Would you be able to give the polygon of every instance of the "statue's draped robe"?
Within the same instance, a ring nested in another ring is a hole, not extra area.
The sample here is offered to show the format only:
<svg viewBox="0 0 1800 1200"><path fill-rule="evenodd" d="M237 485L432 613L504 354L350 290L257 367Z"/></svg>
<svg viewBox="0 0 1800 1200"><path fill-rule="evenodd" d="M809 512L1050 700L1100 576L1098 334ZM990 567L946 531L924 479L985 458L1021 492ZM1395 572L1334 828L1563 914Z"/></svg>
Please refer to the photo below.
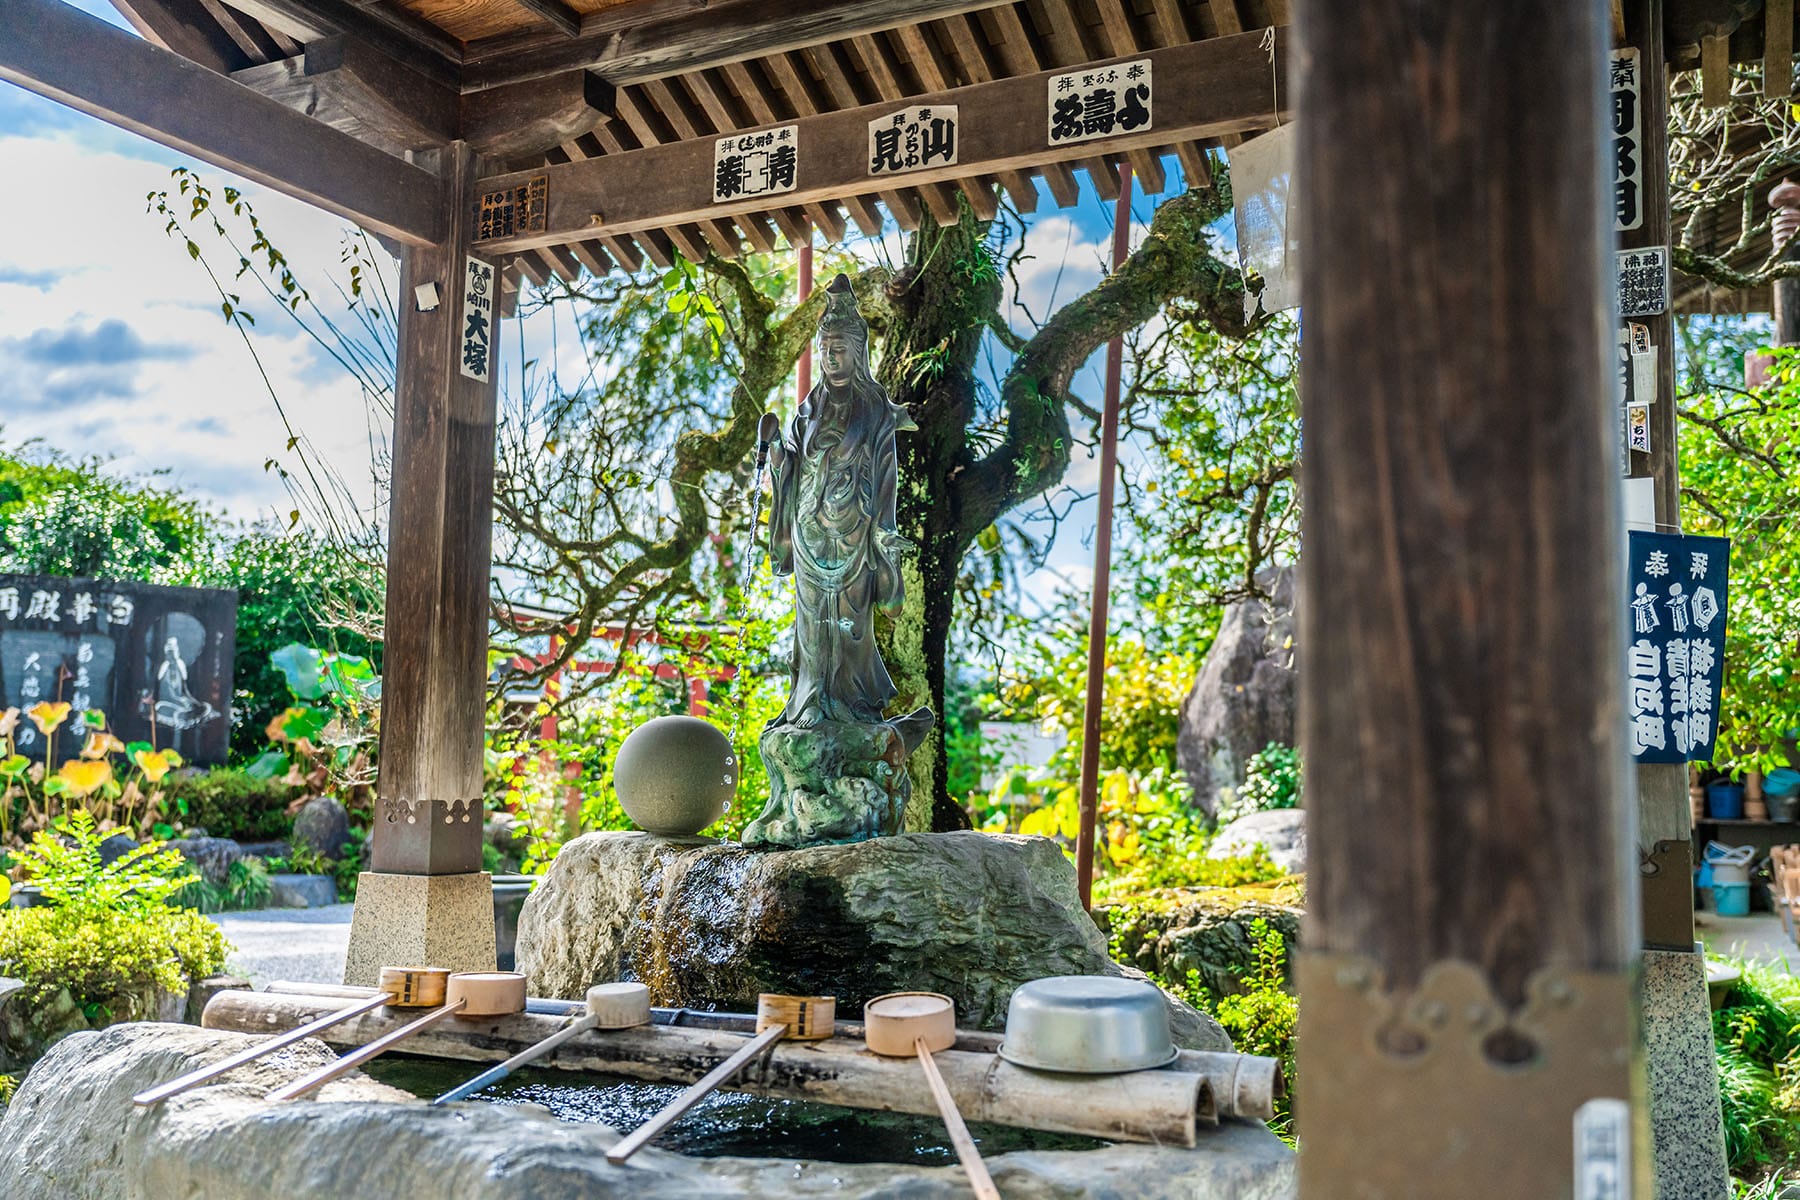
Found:
<svg viewBox="0 0 1800 1200"><path fill-rule="evenodd" d="M822 721L878 723L897 692L875 644L872 620L876 606L897 610L904 598L899 553L905 543L897 532L895 508L897 478L894 432L916 427L904 409L890 403L875 382L861 373L841 390L821 382L811 390L785 432L776 460L770 537L774 572L795 577L797 608L792 686L786 707L770 724L809 728Z"/></svg>

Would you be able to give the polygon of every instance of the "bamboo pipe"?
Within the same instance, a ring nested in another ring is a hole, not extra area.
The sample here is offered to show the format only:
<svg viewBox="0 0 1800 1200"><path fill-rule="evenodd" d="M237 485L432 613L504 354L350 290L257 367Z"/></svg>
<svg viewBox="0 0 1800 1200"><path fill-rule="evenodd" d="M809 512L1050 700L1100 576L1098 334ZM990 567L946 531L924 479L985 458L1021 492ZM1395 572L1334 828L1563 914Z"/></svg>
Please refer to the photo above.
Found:
<svg viewBox="0 0 1800 1200"><path fill-rule="evenodd" d="M332 1063L270 1093L267 1098L272 1101L283 1101L304 1096L380 1054L390 1047L418 1034L461 1011L467 1002L459 999L390 1031L371 1042L344 1055Z"/></svg>
<svg viewBox="0 0 1800 1200"><path fill-rule="evenodd" d="M967 1120L1107 1139L1193 1147L1198 1124L1218 1120L1211 1087L1206 1077L1169 1068L1121 1075L1072 1077L1028 1071L985 1054L954 1049L934 1056L947 1086ZM781 1043L770 1049L765 1065L739 1079L734 1089L766 1096L932 1116L940 1112L921 1073L905 1060L886 1060L863 1049L859 1041L837 1038L815 1043ZM744 1045L742 1037L709 1030L655 1025L572 1037L554 1060L558 1069L594 1072L653 1082L687 1082L701 1077ZM482 1020L477 1038L462 1030L426 1030L408 1048L414 1053L462 1061L497 1062L556 1031L556 1017L525 1013ZM298 1025L334 1003L331 999L226 990L213 998L202 1019L205 1028L265 1031L277 1024ZM376 1012L326 1034L328 1043L353 1045L394 1026L395 1017Z"/></svg>
<svg viewBox="0 0 1800 1200"><path fill-rule="evenodd" d="M1274 1102L1286 1094L1286 1081L1278 1059L1230 1052L1182 1050L1169 1069L1207 1077L1220 1117L1267 1121L1274 1118ZM757 1018L751 1014L664 1008L652 1008L652 1022L662 1026L680 1026L736 1032L753 1032ZM265 991L284 995L348 997L371 994L373 989L283 982L270 983ZM971 1053L995 1053L1003 1040L1001 1034L986 1031L959 1029L953 1049ZM526 1010L535 1015L563 1016L582 1012L582 1001L532 999ZM864 1039L863 1023L839 1020L834 1027L834 1037L856 1041Z"/></svg>

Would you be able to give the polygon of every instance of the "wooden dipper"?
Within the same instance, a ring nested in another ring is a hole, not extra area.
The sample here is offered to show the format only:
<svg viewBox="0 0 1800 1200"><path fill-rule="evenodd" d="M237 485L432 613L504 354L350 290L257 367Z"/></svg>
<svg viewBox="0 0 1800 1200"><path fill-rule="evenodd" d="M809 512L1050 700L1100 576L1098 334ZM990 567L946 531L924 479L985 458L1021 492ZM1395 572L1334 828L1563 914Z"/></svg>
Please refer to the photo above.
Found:
<svg viewBox="0 0 1800 1200"><path fill-rule="evenodd" d="M931 1054L951 1048L957 1040L953 1001L947 995L925 992L899 992L873 998L864 1007L865 1043L871 1052L889 1057L917 1057L960 1161L979 1200L1000 1200L999 1194Z"/></svg>

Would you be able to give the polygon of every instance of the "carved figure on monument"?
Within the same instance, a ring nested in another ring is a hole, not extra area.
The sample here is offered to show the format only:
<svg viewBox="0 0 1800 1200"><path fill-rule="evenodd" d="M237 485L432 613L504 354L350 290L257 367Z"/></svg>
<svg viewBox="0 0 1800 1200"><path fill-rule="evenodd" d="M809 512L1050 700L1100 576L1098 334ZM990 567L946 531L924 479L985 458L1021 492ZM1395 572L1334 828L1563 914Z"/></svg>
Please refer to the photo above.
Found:
<svg viewBox="0 0 1800 1200"><path fill-rule="evenodd" d="M917 428L904 408L893 404L868 370L868 332L847 278L839 274L829 287L817 347L822 379L809 393L775 447L770 543L775 575L794 577L796 618L790 695L782 712L766 726L758 744L772 785L767 808L744 832L745 844L796 846L849 842L898 833L910 788L905 760L930 730L934 718L927 707L890 721L884 711L898 693L876 647L873 624L876 608L897 612L905 597L900 557L907 544L897 531L895 511L897 480L896 431Z"/></svg>

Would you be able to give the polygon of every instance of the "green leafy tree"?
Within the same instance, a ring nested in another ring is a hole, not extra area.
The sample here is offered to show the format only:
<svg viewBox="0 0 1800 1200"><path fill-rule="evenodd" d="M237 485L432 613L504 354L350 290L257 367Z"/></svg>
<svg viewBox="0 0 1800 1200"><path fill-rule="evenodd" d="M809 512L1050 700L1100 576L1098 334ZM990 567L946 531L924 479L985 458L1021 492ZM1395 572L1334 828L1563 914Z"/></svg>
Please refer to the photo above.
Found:
<svg viewBox="0 0 1800 1200"><path fill-rule="evenodd" d="M1785 762L1784 742L1800 722L1795 685L1800 675L1800 499L1800 351L1776 351L1769 383L1752 390L1741 387L1742 353L1766 336L1763 326L1692 317L1683 323L1686 360L1677 399L1681 419L1680 470L1684 531L1732 538L1724 687L1720 696L1717 766L1767 768Z"/></svg>

